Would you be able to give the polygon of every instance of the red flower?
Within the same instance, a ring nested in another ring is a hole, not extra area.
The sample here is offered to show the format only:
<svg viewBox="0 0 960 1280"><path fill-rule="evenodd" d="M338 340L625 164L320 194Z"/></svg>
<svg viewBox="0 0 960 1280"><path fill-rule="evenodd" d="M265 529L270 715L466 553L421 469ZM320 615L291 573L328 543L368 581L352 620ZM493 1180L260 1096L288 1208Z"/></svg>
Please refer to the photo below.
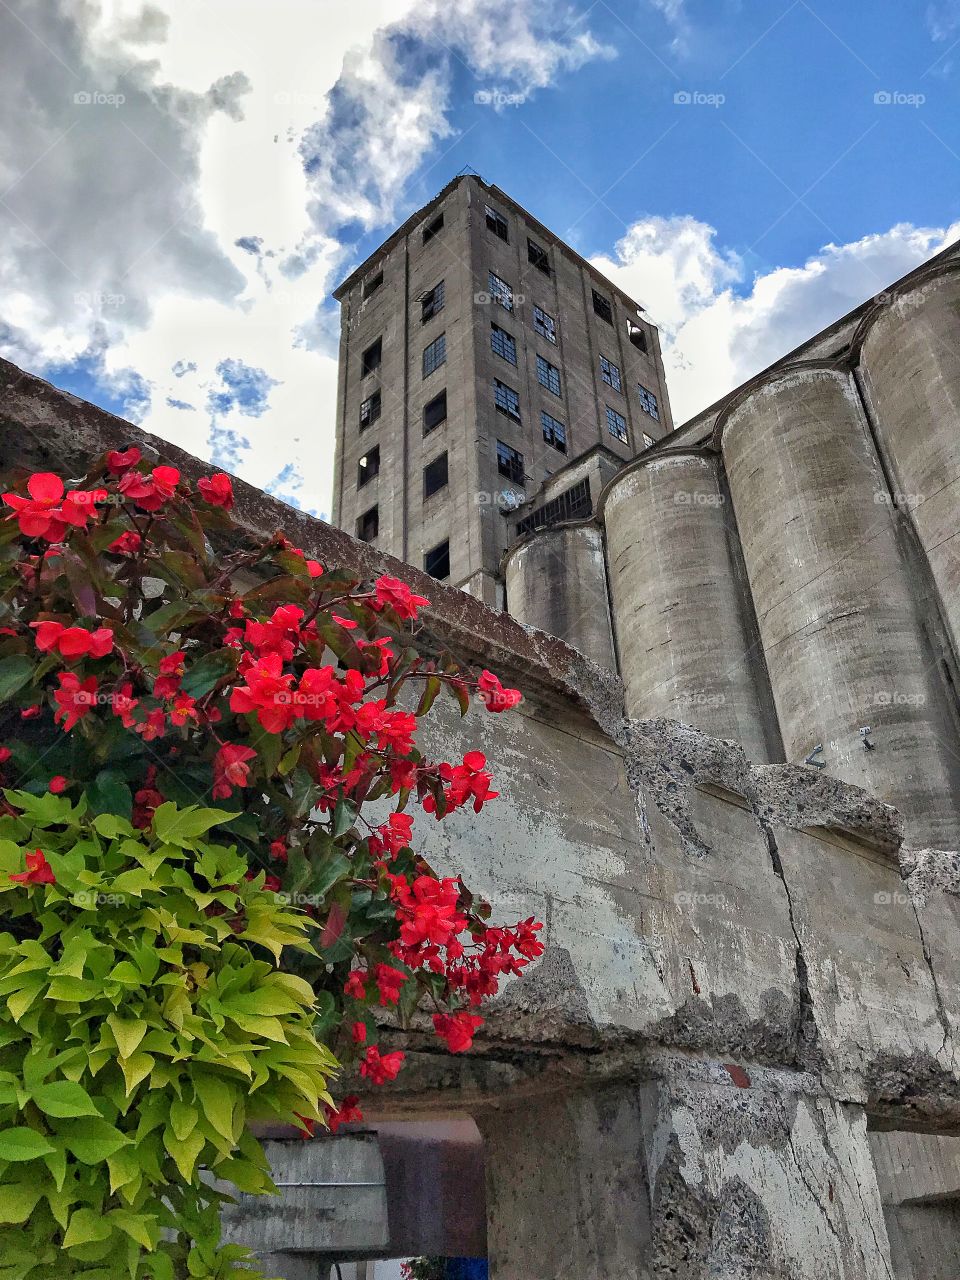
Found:
<svg viewBox="0 0 960 1280"><path fill-rule="evenodd" d="M0 748L0 765L6 763L11 757L12 753L9 747L4 746Z"/></svg>
<svg viewBox="0 0 960 1280"><path fill-rule="evenodd" d="M356 1021L352 1024L351 1031L351 1036L354 1043L359 1044L365 1043L367 1036L367 1028L364 1022Z"/></svg>
<svg viewBox="0 0 960 1280"><path fill-rule="evenodd" d="M179 691L182 678L185 672L185 655L181 650L161 658L159 665L159 673L154 683L153 693L158 698L170 698Z"/></svg>
<svg viewBox="0 0 960 1280"><path fill-rule="evenodd" d="M55 876L53 870L47 861L43 852L38 848L35 852L26 854L26 872L10 874L9 878L13 882L28 884L55 884Z"/></svg>
<svg viewBox="0 0 960 1280"><path fill-rule="evenodd" d="M264 881L263 890L274 892L279 892L282 887L282 882L275 874L267 874Z"/></svg>
<svg viewBox="0 0 960 1280"><path fill-rule="evenodd" d="M362 1122L363 1116L357 1105L359 1098L355 1095L350 1095L343 1099L338 1109L325 1104L327 1123L331 1132L335 1134L342 1124Z"/></svg>
<svg viewBox="0 0 960 1280"><path fill-rule="evenodd" d="M55 651L67 660L72 661L85 656L100 658L107 656L113 648L114 634L110 628L103 627L91 632L78 626L66 627L56 621L42 621L29 624L36 632L35 638L37 647L41 652Z"/></svg>
<svg viewBox="0 0 960 1280"><path fill-rule="evenodd" d="M163 795L150 784L135 793L133 810L131 820L133 825L139 829L145 829L151 825L154 812L164 801ZM152 777L147 781L152 782Z"/></svg>
<svg viewBox="0 0 960 1280"><path fill-rule="evenodd" d="M522 700L522 695L518 689L504 689L498 677L484 669L478 681L478 689L480 698L491 712L499 712L516 706Z"/></svg>
<svg viewBox="0 0 960 1280"><path fill-rule="evenodd" d="M260 724L267 732L279 733L288 728L297 715L291 688L294 676L281 674L283 661L279 653L269 653L246 670L246 686L236 686L231 692L230 709L241 714L255 711Z"/></svg>
<svg viewBox="0 0 960 1280"><path fill-rule="evenodd" d="M108 470L115 474L121 474L125 471L137 465L141 459L141 452L135 445L124 451L111 450L107 455L106 462Z"/></svg>
<svg viewBox="0 0 960 1280"><path fill-rule="evenodd" d="M461 1053L470 1049L476 1029L483 1023L484 1018L461 1011L450 1015L437 1013L433 1015L433 1023L438 1036L446 1041L448 1049L451 1053Z"/></svg>
<svg viewBox="0 0 960 1280"><path fill-rule="evenodd" d="M29 706L21 711L21 720L28 720L36 718L41 714L42 708L38 703L33 705Z"/></svg>
<svg viewBox="0 0 960 1280"><path fill-rule="evenodd" d="M54 699L59 707L54 718L57 723L61 723L65 732L69 732L89 712L96 702L99 681L93 675L82 682L73 672L58 673L59 689L54 692Z"/></svg>
<svg viewBox="0 0 960 1280"><path fill-rule="evenodd" d="M270 843L269 847L270 855L273 860L285 863L288 861L288 848L286 842L282 839L278 839Z"/></svg>
<svg viewBox="0 0 960 1280"><path fill-rule="evenodd" d="M63 482L54 473L38 473L31 476L27 485L29 499L13 493L3 493L3 501L14 509L21 533L26 537L43 537L52 542L60 541L66 531L66 524L62 517L60 505L64 492Z"/></svg>
<svg viewBox="0 0 960 1280"><path fill-rule="evenodd" d="M378 579L375 585L374 596L371 606L375 609L390 607L403 619L412 619L416 617L418 609L429 604L429 600L413 593L410 587L399 579L383 576Z"/></svg>
<svg viewBox="0 0 960 1280"><path fill-rule="evenodd" d="M221 507L228 511L234 506L234 496L230 477L223 473L217 473L208 478L201 478L197 484L198 490L205 501L212 505Z"/></svg>
<svg viewBox="0 0 960 1280"><path fill-rule="evenodd" d="M324 571L323 566L316 560L307 558L306 563L310 577L315 578L321 576Z"/></svg>
<svg viewBox="0 0 960 1280"><path fill-rule="evenodd" d="M180 473L178 469L166 466L157 466L148 476L135 471L128 471L122 477L118 485L119 491L142 509L153 512L159 510L174 494L180 479Z"/></svg>
<svg viewBox="0 0 960 1280"><path fill-rule="evenodd" d="M345 984L344 990L346 995L358 1000L364 999L366 995L365 984L368 975L362 971L356 969L351 971Z"/></svg>
<svg viewBox="0 0 960 1280"><path fill-rule="evenodd" d="M68 787L69 783L67 778L61 775L56 775L49 780L48 787L48 791L54 794L60 794Z"/></svg>
<svg viewBox="0 0 960 1280"><path fill-rule="evenodd" d="M381 1056L377 1046L369 1046L363 1061L360 1065L360 1074L364 1077L370 1079L373 1084L381 1085L390 1080L395 1079L402 1067L405 1056L404 1051L395 1051Z"/></svg>
<svg viewBox="0 0 960 1280"><path fill-rule="evenodd" d="M199 717L194 698L182 691L176 697L169 711L171 722L178 727L184 725L190 719L198 721Z"/></svg>
<svg viewBox="0 0 960 1280"><path fill-rule="evenodd" d="M400 992L408 978L407 974L387 964L380 963L375 966L373 973L379 994L381 1007L398 1003Z"/></svg>
<svg viewBox="0 0 960 1280"><path fill-rule="evenodd" d="M107 550L115 554L136 555L142 548L142 537L138 532L128 531L122 534L109 545Z"/></svg>
<svg viewBox="0 0 960 1280"><path fill-rule="evenodd" d="M256 757L256 751L249 747L233 743L227 743L216 753L213 763L214 775L213 798L220 799L229 797L234 787L245 787L249 785L250 769L248 762Z"/></svg>
<svg viewBox="0 0 960 1280"><path fill-rule="evenodd" d="M401 922L400 935L404 945L411 947L428 941L436 945L443 945L466 926L466 917L457 912L459 893L458 882L452 878L438 880L428 875L417 876L410 887L402 877L395 877L395 897L402 904L396 915Z"/></svg>
<svg viewBox="0 0 960 1280"><path fill-rule="evenodd" d="M145 719L135 724L135 730L146 743L164 735L166 727L166 720L164 712L160 707L149 711Z"/></svg>

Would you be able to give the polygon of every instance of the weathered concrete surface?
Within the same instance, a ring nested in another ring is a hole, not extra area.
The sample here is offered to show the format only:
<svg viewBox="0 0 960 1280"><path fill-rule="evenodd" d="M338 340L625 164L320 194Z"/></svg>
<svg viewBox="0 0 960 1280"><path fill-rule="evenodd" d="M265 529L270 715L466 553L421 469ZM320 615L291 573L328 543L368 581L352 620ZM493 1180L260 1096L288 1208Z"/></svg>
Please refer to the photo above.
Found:
<svg viewBox="0 0 960 1280"><path fill-rule="evenodd" d="M787 758L802 762L819 742L829 771L844 779L867 787L901 810L915 842L949 849L960 844L958 757L932 654L924 635L910 577L900 551L886 486L850 373L815 364L775 375L734 403L718 429ZM861 728L871 727L873 749L865 749Z"/></svg>
<svg viewBox="0 0 960 1280"><path fill-rule="evenodd" d="M673 453L633 464L611 483L604 496L602 512L607 537L611 596L628 711L631 716L668 716L694 725L715 736L736 739L756 761L781 758L773 711L762 708L759 642L747 622L745 593L734 562L736 534L726 494L722 491L715 458L699 453Z"/></svg>
<svg viewBox="0 0 960 1280"><path fill-rule="evenodd" d="M297 1137L289 1141L265 1141L263 1146L279 1196L239 1195L236 1205L225 1208L223 1216L224 1242L245 1244L259 1254L358 1256L385 1256L390 1240L384 1165L375 1135L354 1134L335 1138L318 1138L308 1143ZM283 1280L300 1280L294 1275Z"/></svg>
<svg viewBox="0 0 960 1280"><path fill-rule="evenodd" d="M897 1280L955 1280L960 1271L960 1138L947 1138L899 1132L873 1132L868 1135L885 1215L894 1271Z"/></svg>
<svg viewBox="0 0 960 1280"><path fill-rule="evenodd" d="M506 604L511 616L526 624L563 639L602 667L616 671L602 534L595 524L566 525L537 532L514 547L505 559Z"/></svg>

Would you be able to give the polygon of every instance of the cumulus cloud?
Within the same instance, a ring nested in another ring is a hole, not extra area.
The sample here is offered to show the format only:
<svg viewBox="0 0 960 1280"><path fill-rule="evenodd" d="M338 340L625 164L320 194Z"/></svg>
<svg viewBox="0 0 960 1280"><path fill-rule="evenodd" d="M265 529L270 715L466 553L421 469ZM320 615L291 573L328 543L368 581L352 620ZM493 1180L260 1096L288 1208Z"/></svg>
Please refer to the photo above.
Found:
<svg viewBox="0 0 960 1280"><path fill-rule="evenodd" d="M960 223L947 228L920 228L906 223L843 245L826 244L800 267L774 269L748 279L744 263L734 251L718 248L714 228L690 217L646 218L634 224L616 246L613 256L595 256L595 265L647 308L652 320L659 325L674 419L678 425L960 237Z"/></svg>

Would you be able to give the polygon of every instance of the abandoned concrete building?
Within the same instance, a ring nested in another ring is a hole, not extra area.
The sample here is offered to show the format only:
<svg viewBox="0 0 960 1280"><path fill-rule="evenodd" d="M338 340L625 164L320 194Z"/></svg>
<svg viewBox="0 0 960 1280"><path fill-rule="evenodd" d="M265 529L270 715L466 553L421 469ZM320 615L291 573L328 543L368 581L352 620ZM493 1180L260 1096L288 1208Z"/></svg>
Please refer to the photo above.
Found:
<svg viewBox="0 0 960 1280"><path fill-rule="evenodd" d="M415 827L436 865L465 874L503 917L544 919L546 955L496 1001L471 1053L449 1057L417 1027L384 1033L408 1052L408 1069L379 1095L372 1128L310 1143L271 1142L281 1198L232 1210L227 1225L286 1280L325 1280L331 1261L429 1253L488 1257L492 1280L955 1280L960 1273L960 738L956 698L960 621L957 497L960 474L960 258L948 252L900 281L674 432L655 332L637 307L497 189L469 176L449 185L340 287L343 322L335 528L237 482L239 516L256 529L281 527L323 562L397 574L431 599L423 639L497 670L525 693L519 708L498 718L440 716L431 730L437 751L484 750L504 797L481 821ZM0 464L75 468L91 452L137 439L194 476L199 460L7 364L0 363Z"/></svg>

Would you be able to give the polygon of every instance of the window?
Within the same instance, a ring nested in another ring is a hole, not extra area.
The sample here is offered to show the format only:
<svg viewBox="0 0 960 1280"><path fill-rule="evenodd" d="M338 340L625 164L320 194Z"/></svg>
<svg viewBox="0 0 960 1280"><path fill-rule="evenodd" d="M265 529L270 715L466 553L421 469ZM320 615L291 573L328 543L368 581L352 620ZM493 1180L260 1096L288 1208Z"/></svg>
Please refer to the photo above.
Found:
<svg viewBox="0 0 960 1280"><path fill-rule="evenodd" d="M444 216L441 212L424 227L422 239L424 246L438 235L444 224Z"/></svg>
<svg viewBox="0 0 960 1280"><path fill-rule="evenodd" d="M423 411L423 431L425 435L447 419L447 397L446 388L424 406Z"/></svg>
<svg viewBox="0 0 960 1280"><path fill-rule="evenodd" d="M497 444L497 452L498 472L519 486L524 486L525 478L523 454L498 439Z"/></svg>
<svg viewBox="0 0 960 1280"><path fill-rule="evenodd" d="M537 376L538 382L557 396L561 396L561 384L559 370L539 354L536 358Z"/></svg>
<svg viewBox="0 0 960 1280"><path fill-rule="evenodd" d="M638 383L637 389L641 407L645 413L652 417L655 421L660 421L659 408L657 398L654 394L645 388L642 384Z"/></svg>
<svg viewBox="0 0 960 1280"><path fill-rule="evenodd" d="M491 322L491 348L493 352L513 365L517 365L516 341L512 336L496 324Z"/></svg>
<svg viewBox="0 0 960 1280"><path fill-rule="evenodd" d="M582 480L554 499L548 502L529 516L517 523L516 529L518 537L561 520L584 519L592 515L592 502L588 480Z"/></svg>
<svg viewBox="0 0 960 1280"><path fill-rule="evenodd" d="M628 318L627 327L628 339L636 348L645 353L648 351L646 334L643 328Z"/></svg>
<svg viewBox="0 0 960 1280"><path fill-rule="evenodd" d="M552 343L556 345L556 324L555 319L536 304L533 308L533 326L535 331Z"/></svg>
<svg viewBox="0 0 960 1280"><path fill-rule="evenodd" d="M498 409L519 422L520 418L519 397L517 392L495 378L494 382L495 404Z"/></svg>
<svg viewBox="0 0 960 1280"><path fill-rule="evenodd" d="M358 477L357 488L361 488L379 474L380 458L379 446L375 446L360 458L358 465Z"/></svg>
<svg viewBox="0 0 960 1280"><path fill-rule="evenodd" d="M505 242L509 242L508 227L507 222L499 212L487 205L485 208L485 214L486 226Z"/></svg>
<svg viewBox="0 0 960 1280"><path fill-rule="evenodd" d="M445 362L446 358L445 343L445 334L442 334L424 348L422 361L423 377L426 378Z"/></svg>
<svg viewBox="0 0 960 1280"><path fill-rule="evenodd" d="M436 314L443 308L445 300L445 282L441 280L434 288L421 295L420 299L421 307L421 323L425 322Z"/></svg>
<svg viewBox="0 0 960 1280"><path fill-rule="evenodd" d="M378 337L374 343L363 352L361 364L361 376L366 377L380 367L382 355L382 337Z"/></svg>
<svg viewBox="0 0 960 1280"><path fill-rule="evenodd" d="M423 470L423 493L424 499L428 498L433 494L447 485L448 481L448 454L444 452L432 460Z"/></svg>
<svg viewBox="0 0 960 1280"><path fill-rule="evenodd" d="M545 274L550 276L550 265L547 253L542 247L532 240L528 238L528 261Z"/></svg>
<svg viewBox="0 0 960 1280"><path fill-rule="evenodd" d="M450 574L449 540L445 540L426 553L424 557L424 569L431 576L439 580L448 578Z"/></svg>
<svg viewBox="0 0 960 1280"><path fill-rule="evenodd" d="M617 439L624 443L628 443L628 436L627 425L625 417L607 405L606 412L609 432Z"/></svg>
<svg viewBox="0 0 960 1280"><path fill-rule="evenodd" d="M541 411L541 420L544 440L562 453L566 453L567 448L565 426L545 411Z"/></svg>
<svg viewBox="0 0 960 1280"><path fill-rule="evenodd" d="M382 285L384 277L382 269L374 275L368 278L364 283L362 289L362 295L363 299L367 299Z"/></svg>
<svg viewBox="0 0 960 1280"><path fill-rule="evenodd" d="M378 419L381 413L381 392L379 388L362 402L360 407L359 422L360 430L364 429Z"/></svg>
<svg viewBox="0 0 960 1280"><path fill-rule="evenodd" d="M599 359L602 381L619 392L622 392L622 388L621 375L619 367L601 355Z"/></svg>
<svg viewBox="0 0 960 1280"><path fill-rule="evenodd" d="M652 447L655 442L653 438L649 435L647 433L643 433L642 437L643 441L644 449Z"/></svg>
<svg viewBox="0 0 960 1280"><path fill-rule="evenodd" d="M379 529L378 507L375 505L362 514L357 522L356 535L359 540L366 542L373 542L378 535Z"/></svg>
<svg viewBox="0 0 960 1280"><path fill-rule="evenodd" d="M492 271L488 272L488 289L491 301L497 302L508 311L513 311L513 294L511 286Z"/></svg>
<svg viewBox="0 0 960 1280"><path fill-rule="evenodd" d="M613 314L611 302L603 295L594 289L592 292L593 308L596 314L602 319L608 323L613 324Z"/></svg>

